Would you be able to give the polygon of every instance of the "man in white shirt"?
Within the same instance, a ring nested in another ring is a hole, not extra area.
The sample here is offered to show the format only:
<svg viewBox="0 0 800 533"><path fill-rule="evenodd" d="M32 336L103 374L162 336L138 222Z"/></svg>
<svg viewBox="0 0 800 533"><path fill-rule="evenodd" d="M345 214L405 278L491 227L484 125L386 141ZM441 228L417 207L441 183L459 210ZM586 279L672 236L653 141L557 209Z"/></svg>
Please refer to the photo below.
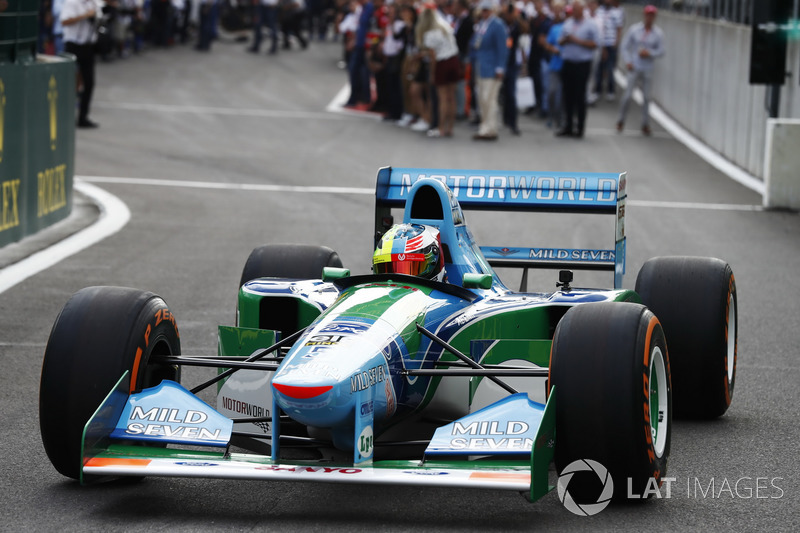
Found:
<svg viewBox="0 0 800 533"><path fill-rule="evenodd" d="M658 9L652 5L647 5L644 9L644 19L630 27L623 38L620 50L627 72L627 87L621 103L617 127L618 132L622 132L629 103L632 93L637 83L641 83L643 96L642 119L641 123L642 133L648 137L651 133L649 122L649 103L652 86L653 73L655 60L665 54L664 41L662 29L654 24Z"/></svg>
<svg viewBox="0 0 800 533"><path fill-rule="evenodd" d="M624 12L619 6L619 0L605 0L603 5L599 8L598 13L601 23L601 54L599 67L596 73L594 92L599 96L603 93L604 77L607 85L606 100L614 101L615 86L613 74L617 62L618 50L624 24Z"/></svg>
<svg viewBox="0 0 800 533"><path fill-rule="evenodd" d="M95 83L95 62L94 43L96 39L96 32L95 21L101 13L102 4L97 0L65 0L61 12L61 21L65 45L65 52L75 55L79 74L79 81L83 88L80 93L79 112L77 124L78 128L95 128L99 125L88 118L91 100Z"/></svg>
<svg viewBox="0 0 800 533"><path fill-rule="evenodd" d="M598 0L586 0L584 12L584 18L589 21L594 23L598 31L598 42L597 46L594 50L589 77L586 89L586 99L588 105L594 105L598 99L598 95L594 90L594 82L599 66L601 57L602 25L602 21L600 17L599 6Z"/></svg>
<svg viewBox="0 0 800 533"><path fill-rule="evenodd" d="M584 10L585 6L583 0L573 0L573 15L564 23L559 40L563 62L562 71L562 90L565 118L565 126L556 135L560 137L571 137L580 138L584 136L586 113L586 89L589 78L592 62L599 38L599 31L595 23L584 16Z"/></svg>

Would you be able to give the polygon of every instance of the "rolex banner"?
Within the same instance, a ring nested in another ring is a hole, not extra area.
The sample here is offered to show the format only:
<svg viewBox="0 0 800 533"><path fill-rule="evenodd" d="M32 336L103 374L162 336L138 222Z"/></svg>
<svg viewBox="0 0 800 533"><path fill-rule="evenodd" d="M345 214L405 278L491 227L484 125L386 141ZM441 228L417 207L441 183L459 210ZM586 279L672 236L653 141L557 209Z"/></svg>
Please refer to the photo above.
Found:
<svg viewBox="0 0 800 533"><path fill-rule="evenodd" d="M36 62L25 64L0 64L0 247L19 240L68 216L72 205L72 183L74 171L75 133L75 65L73 60L61 57L39 56Z"/></svg>

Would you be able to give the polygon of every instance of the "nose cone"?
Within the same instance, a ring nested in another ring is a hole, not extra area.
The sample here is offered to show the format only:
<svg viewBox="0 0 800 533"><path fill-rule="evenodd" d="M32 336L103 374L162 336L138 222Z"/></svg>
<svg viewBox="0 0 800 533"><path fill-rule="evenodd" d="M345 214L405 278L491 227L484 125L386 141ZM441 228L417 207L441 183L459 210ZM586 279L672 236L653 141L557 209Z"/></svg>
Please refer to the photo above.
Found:
<svg viewBox="0 0 800 533"><path fill-rule="evenodd" d="M273 383L273 385L278 392L288 399L289 398L296 400L306 400L318 397L333 389L333 385L312 386L304 385L291 385L287 384Z"/></svg>
<svg viewBox="0 0 800 533"><path fill-rule="evenodd" d="M388 362L392 357L388 347L400 337L397 327L384 320L359 316L345 317L328 312L290 349L272 380L274 398L279 407L289 416L300 423L321 428L354 427L356 411L364 402L373 402L376 421L394 413L396 402Z"/></svg>
<svg viewBox="0 0 800 533"><path fill-rule="evenodd" d="M301 366L296 366L285 371L279 371L274 378L272 384L274 397L281 409L293 419L303 424L321 427L329 427L351 418L353 403L349 388L349 376L346 380L336 379L328 375L314 373L313 368L308 368Z"/></svg>

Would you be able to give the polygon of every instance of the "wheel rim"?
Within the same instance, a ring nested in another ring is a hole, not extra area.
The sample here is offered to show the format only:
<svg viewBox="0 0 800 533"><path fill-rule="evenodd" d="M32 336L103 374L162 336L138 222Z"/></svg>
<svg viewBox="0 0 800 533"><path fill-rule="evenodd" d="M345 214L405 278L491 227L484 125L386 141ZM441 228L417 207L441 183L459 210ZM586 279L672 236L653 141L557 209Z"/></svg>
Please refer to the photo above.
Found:
<svg viewBox="0 0 800 533"><path fill-rule="evenodd" d="M155 356L168 356L173 355L171 346L165 339L159 338L154 341L153 349L148 355L143 367L140 371L141 375L137 381L139 386L134 385L137 391L143 389L152 387L157 385L166 379L176 381L180 381L180 368L176 365L166 365L152 364L149 359Z"/></svg>
<svg viewBox="0 0 800 533"><path fill-rule="evenodd" d="M655 452L658 457L662 456L666 447L668 416L668 389L664 357L660 348L656 345L651 352L651 362L649 372L649 384L650 388L649 405L649 411L652 439Z"/></svg>
<svg viewBox="0 0 800 533"><path fill-rule="evenodd" d="M736 328L736 302L732 294L730 294L728 304L727 333L727 354L726 358L727 362L727 377L729 386L732 384L734 376L736 357L736 337L737 333Z"/></svg>

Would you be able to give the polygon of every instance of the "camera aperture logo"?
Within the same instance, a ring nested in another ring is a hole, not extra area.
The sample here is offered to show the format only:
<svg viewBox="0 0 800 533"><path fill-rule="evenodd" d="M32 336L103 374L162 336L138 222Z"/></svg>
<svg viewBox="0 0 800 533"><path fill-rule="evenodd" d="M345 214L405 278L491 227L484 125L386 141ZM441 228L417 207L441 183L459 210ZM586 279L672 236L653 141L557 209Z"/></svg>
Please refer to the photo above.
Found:
<svg viewBox="0 0 800 533"><path fill-rule="evenodd" d="M598 462L590 459L581 459L572 462L563 469L557 481L557 492L560 500L568 511L580 516L593 516L604 510L609 504L614 492L614 484L610 474L604 466ZM596 502L584 503L578 503L569 492L568 487L574 475L580 472L593 472L597 477L602 487Z"/></svg>

